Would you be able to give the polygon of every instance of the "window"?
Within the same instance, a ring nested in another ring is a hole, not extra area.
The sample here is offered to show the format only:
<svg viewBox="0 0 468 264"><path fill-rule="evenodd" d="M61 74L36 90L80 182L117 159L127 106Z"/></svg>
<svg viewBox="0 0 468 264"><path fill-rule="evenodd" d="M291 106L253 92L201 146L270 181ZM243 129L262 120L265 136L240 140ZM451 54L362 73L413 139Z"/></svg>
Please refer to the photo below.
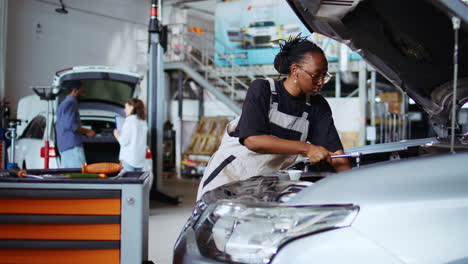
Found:
<svg viewBox="0 0 468 264"><path fill-rule="evenodd" d="M275 26L275 23L272 21L256 21L258 22L254 22L250 24L250 27L270 27Z"/></svg>
<svg viewBox="0 0 468 264"><path fill-rule="evenodd" d="M26 128L23 134L20 138L43 139L44 133L46 126L46 119L44 116L40 115L34 118L29 124Z"/></svg>
<svg viewBox="0 0 468 264"><path fill-rule="evenodd" d="M115 104L123 106L127 99L132 97L137 84L138 79L124 75L113 74L111 77L115 79L109 79L110 77L103 73L88 73L87 75L83 73L84 74L76 74L70 77L74 80L80 80L83 84L86 90L86 94L79 97L79 101L97 101ZM68 91L64 89L61 92L59 96L59 104L67 96ZM67 88L69 80L64 80L60 85ZM101 78L103 79L96 79Z"/></svg>

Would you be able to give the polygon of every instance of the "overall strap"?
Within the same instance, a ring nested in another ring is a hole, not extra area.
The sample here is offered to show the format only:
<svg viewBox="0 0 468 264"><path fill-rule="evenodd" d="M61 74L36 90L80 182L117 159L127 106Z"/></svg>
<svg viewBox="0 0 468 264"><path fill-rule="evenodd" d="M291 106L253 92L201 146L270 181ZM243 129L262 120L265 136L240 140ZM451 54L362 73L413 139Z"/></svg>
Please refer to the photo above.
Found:
<svg viewBox="0 0 468 264"><path fill-rule="evenodd" d="M278 95L276 91L275 84L274 80L271 78L264 78L269 82L270 92L271 90L270 103L270 110L273 109L277 109L278 107L278 103L272 98L277 98ZM240 119L240 114L237 118L228 123L228 124L226 128L226 132L229 136L233 137L237 137L234 135L233 134L237 126Z"/></svg>
<svg viewBox="0 0 468 264"><path fill-rule="evenodd" d="M278 102L275 102L277 101L273 99L276 98L278 96L275 85L275 81L271 78L265 78L269 83L271 93L270 100L270 109L277 109L278 107Z"/></svg>
<svg viewBox="0 0 468 264"><path fill-rule="evenodd" d="M273 79L271 78L266 78L264 79L268 81L270 86L270 90L273 95L277 95L276 89L275 87L275 83Z"/></svg>
<svg viewBox="0 0 468 264"><path fill-rule="evenodd" d="M275 81L270 78L264 78L269 82L270 86L271 95L270 100L269 121L274 124L284 128L299 132L301 132L301 136L300 140L303 141L307 140L309 125L309 121L307 120L309 112L306 108L301 117L298 117L291 115L286 114L278 110L278 94L276 90ZM311 96L306 96L306 102L307 108L311 108Z"/></svg>
<svg viewBox="0 0 468 264"><path fill-rule="evenodd" d="M308 95L306 97L306 103L307 107L310 107L311 105L311 97L312 96ZM309 113L306 111L304 111L302 117L303 119L307 119Z"/></svg>

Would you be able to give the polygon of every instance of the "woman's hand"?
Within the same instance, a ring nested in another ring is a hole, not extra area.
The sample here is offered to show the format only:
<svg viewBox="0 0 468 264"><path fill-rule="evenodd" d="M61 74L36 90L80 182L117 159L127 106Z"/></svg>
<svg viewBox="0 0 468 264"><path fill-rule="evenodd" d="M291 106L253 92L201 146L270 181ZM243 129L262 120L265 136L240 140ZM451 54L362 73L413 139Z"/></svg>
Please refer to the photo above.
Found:
<svg viewBox="0 0 468 264"><path fill-rule="evenodd" d="M331 164L332 164L332 161L330 156L332 153L330 152L325 148L324 147L311 144L308 144L308 148L305 154L309 158L310 162L315 163L322 162L320 161L325 161Z"/></svg>
<svg viewBox="0 0 468 264"><path fill-rule="evenodd" d="M114 137L117 139L119 139L119 131L116 129L114 129L113 132Z"/></svg>

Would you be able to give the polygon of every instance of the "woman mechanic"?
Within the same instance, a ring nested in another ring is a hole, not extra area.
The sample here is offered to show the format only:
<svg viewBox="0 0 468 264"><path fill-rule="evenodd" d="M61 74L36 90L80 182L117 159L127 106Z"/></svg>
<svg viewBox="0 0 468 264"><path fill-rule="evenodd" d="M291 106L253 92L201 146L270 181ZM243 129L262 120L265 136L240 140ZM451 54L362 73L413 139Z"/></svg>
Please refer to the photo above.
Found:
<svg viewBox="0 0 468 264"><path fill-rule="evenodd" d="M322 49L314 43L303 37L298 36L287 41L280 45L280 52L275 56L274 67L279 73L287 75L286 78L275 80L269 78L253 80L248 90L240 118L233 121L229 124L220 146L210 159L206 168L198 190L197 200L206 192L230 182L242 180L258 175L263 175L283 169L291 165L296 160L298 153L307 156L311 162L327 162L332 165L337 173L351 168L349 162L346 158L331 159L330 155L343 154L343 147L333 122L331 110L325 98L318 94L325 83L329 82L332 76L328 72L328 62Z"/></svg>

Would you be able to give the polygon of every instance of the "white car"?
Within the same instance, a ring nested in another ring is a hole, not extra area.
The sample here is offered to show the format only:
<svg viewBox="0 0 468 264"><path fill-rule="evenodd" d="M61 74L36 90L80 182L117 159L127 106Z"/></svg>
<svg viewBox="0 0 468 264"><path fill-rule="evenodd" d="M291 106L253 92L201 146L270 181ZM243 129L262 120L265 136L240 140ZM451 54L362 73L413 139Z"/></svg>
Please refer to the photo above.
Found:
<svg viewBox="0 0 468 264"><path fill-rule="evenodd" d="M81 80L86 88L86 95L79 98L79 109L82 126L96 131L96 138L82 137L87 164L99 162L118 162L118 158L120 146L113 135L113 129L115 129L115 115L124 116L124 103L127 99L138 95L139 83L143 77L138 74L106 66L79 66L56 71L52 84L53 88L65 86L68 81ZM15 146L15 162L20 168L37 169L43 169L45 164L45 151L49 151L49 168L60 168L60 159L55 143L55 131L54 126L56 118L56 110L59 104L66 96L66 90L61 90L59 95L53 103L48 117L47 113L47 101L41 100L37 94L24 97L19 101L17 119L28 120L18 127L18 139ZM146 161L144 170L152 171L152 161L151 152L147 149ZM49 149L45 150L46 131L50 131L49 139L50 145Z"/></svg>
<svg viewBox="0 0 468 264"><path fill-rule="evenodd" d="M270 41L279 38L279 32L278 27L273 20L259 20L257 21L252 21L249 25L246 32L247 37L251 42L255 46L268 45L272 45Z"/></svg>
<svg viewBox="0 0 468 264"><path fill-rule="evenodd" d="M277 25L274 20L268 20L265 19L261 20L257 20L251 21L247 27L240 27L242 28L235 27L227 29L227 34L230 41L235 42L242 42L241 47L244 48L275 47L279 46L278 45L278 39L284 39L290 36L294 36L300 33L300 29L299 25L295 24L285 24Z"/></svg>
<svg viewBox="0 0 468 264"><path fill-rule="evenodd" d="M468 135L457 122L457 112L468 100L468 6L465 0L344 0L340 1L302 0L288 0L289 4L309 29L347 44L390 81L408 94L427 114L437 137L366 146L344 150L358 158L352 160L353 169L338 174L324 166L300 162L290 169L303 169L300 181L291 181L286 172L277 172L227 184L205 193L197 203L192 215L183 229L175 245L173 263L252 263L259 264L360 263L457 264L468 263L468 168ZM454 64L454 41L458 39L458 65ZM456 93L456 111L452 112L453 97ZM455 66L459 66L458 75L454 77ZM462 26L454 32L459 21Z"/></svg>

